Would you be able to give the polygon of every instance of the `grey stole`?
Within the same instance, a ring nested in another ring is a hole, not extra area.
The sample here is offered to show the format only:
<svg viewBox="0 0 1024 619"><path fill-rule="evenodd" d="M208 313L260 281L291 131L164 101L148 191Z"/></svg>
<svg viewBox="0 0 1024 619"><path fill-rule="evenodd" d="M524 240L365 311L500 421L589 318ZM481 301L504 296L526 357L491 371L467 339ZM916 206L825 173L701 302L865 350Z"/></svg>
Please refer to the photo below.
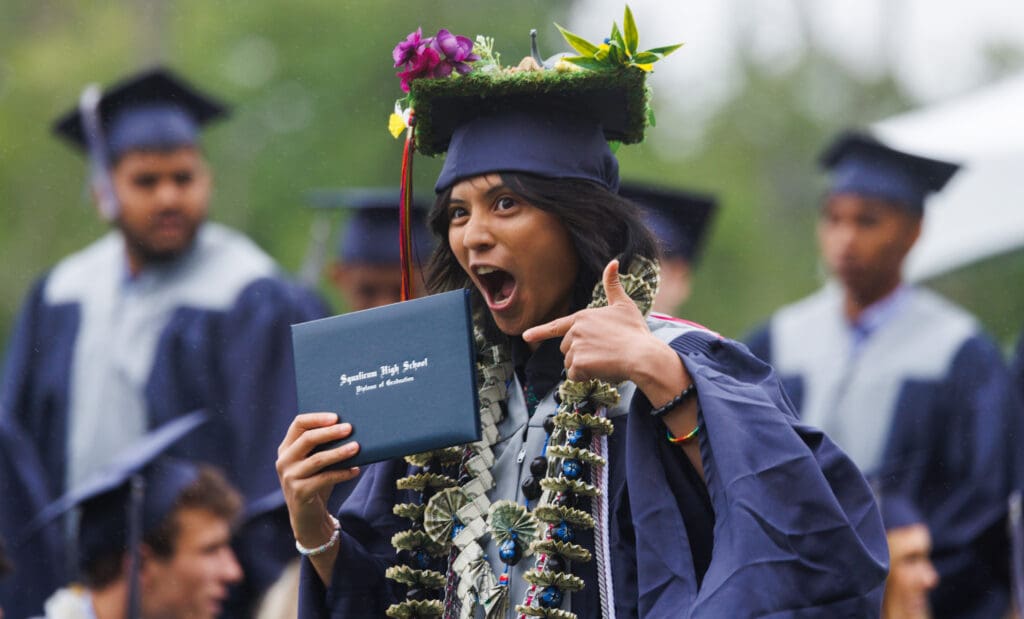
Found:
<svg viewBox="0 0 1024 619"><path fill-rule="evenodd" d="M804 300L780 310L771 321L772 363L780 375L801 377L805 389L800 413L803 420L824 430L851 458L862 471L869 474L879 469L903 385L908 380L937 381L946 375L957 352L966 340L979 332L976 323L970 315L930 292L915 288L910 290L904 306L872 334L855 355L851 354L852 340L842 309L842 291L831 284Z"/></svg>

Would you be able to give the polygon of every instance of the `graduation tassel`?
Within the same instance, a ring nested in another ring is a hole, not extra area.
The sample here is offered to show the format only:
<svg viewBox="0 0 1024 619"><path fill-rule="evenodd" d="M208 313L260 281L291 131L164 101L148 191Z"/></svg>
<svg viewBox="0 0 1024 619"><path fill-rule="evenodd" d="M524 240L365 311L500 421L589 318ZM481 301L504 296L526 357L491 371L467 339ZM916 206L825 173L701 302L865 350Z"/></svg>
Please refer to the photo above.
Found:
<svg viewBox="0 0 1024 619"><path fill-rule="evenodd" d="M412 264L413 257L411 231L411 224L413 193L413 157L415 149L414 130L414 112L409 109L408 126L403 152L400 192L399 241L402 279L401 286L401 301L411 300L411 293L413 273Z"/></svg>

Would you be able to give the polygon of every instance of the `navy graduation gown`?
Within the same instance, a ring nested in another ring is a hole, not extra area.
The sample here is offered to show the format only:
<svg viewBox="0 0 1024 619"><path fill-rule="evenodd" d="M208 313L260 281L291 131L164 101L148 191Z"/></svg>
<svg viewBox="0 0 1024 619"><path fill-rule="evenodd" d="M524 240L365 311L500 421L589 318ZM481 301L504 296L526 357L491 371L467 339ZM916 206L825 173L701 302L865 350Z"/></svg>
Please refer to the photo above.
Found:
<svg viewBox="0 0 1024 619"><path fill-rule="evenodd" d="M213 223L205 223L188 253L172 263L144 270L136 280L126 280L123 241L116 231L62 262L34 286L24 306L7 355L0 401L41 462L47 497L53 499L141 432L195 409L208 409L212 421L175 449L175 454L219 465L250 502L279 487L273 466L277 445L296 410L289 325L323 316L326 312L318 297L283 278L275 262L241 234ZM291 539L290 529L274 520L275 534L258 536L267 539ZM278 568L251 564L243 566L250 576L269 572L276 576ZM254 552L255 561L277 563L265 553ZM63 584L71 574L55 574L55 585ZM283 560L283 551L268 553Z"/></svg>
<svg viewBox="0 0 1024 619"><path fill-rule="evenodd" d="M628 383L620 387L625 409L609 411L616 431L609 439L609 530L616 616L623 617L879 616L887 559L884 531L869 488L854 464L820 432L799 422L770 368L749 354L742 346L701 330L655 316L648 321L654 333L672 345L696 382L704 426L700 440L713 523L710 562L700 586L692 548L709 540L689 541L689 530L656 443L665 440L665 426L648 415L651 404ZM339 553L330 589L324 587L307 561L303 565L300 617L380 617L389 604L400 600L401 588L384 578L384 569L396 561L389 537L409 524L391 513L391 505L411 498L395 489L395 480L408 472L405 463L394 461L368 466L355 490L338 515L343 525ZM591 564L584 564L591 571L579 574L589 585L570 599L571 610L581 617L601 616ZM504 471L498 443L494 478L525 478L522 468ZM524 406L517 383L510 388L509 419L526 415L515 410ZM539 426L555 406L548 394L528 423ZM501 438L515 442L519 426ZM535 453L529 450L520 467L527 467ZM491 498L518 498L501 492ZM522 599L513 592L512 604Z"/></svg>
<svg viewBox="0 0 1024 619"><path fill-rule="evenodd" d="M1024 403L1024 332L1022 332L1017 342L1011 365L1011 376L1014 384L1018 391L1019 400Z"/></svg>
<svg viewBox="0 0 1024 619"><path fill-rule="evenodd" d="M41 464L29 440L0 412L0 502L5 506L0 509L0 537L4 538L8 554L13 566L13 572L0 579L0 606L8 618L28 617L40 611L44 602L53 590L53 561L63 558L61 540L56 529L47 529L33 539L31 544L24 544L15 536L49 501Z"/></svg>
<svg viewBox="0 0 1024 619"><path fill-rule="evenodd" d="M842 315L840 291L830 287L775 314L768 325L749 338L751 350L776 368L788 393L805 421L823 427L866 473L890 490L903 493L921 510L931 531L934 563L942 578L931 599L935 617L997 617L1008 607L1008 556L1005 523L1008 494L1021 483L1021 459L1014 444L1022 437L1021 414L998 348L981 332L971 316L930 292L909 288L907 298L855 353L850 350L851 339Z"/></svg>

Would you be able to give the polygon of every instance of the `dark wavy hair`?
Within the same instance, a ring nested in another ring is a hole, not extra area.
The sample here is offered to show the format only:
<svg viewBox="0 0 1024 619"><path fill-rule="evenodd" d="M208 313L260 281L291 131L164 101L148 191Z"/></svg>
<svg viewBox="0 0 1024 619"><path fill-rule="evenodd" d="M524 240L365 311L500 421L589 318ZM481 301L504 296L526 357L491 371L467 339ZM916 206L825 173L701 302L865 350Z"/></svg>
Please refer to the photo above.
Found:
<svg viewBox="0 0 1024 619"><path fill-rule="evenodd" d="M578 179L553 179L522 173L499 173L504 184L513 192L533 206L555 215L567 229L579 261L579 271L574 287L570 311L577 311L589 304L594 286L601 280L604 268L611 259L619 257L621 272L626 272L632 259L638 256L656 260L658 255L657 244L644 224L635 205L594 182ZM465 288L471 288L474 308L484 308L483 298L459 264L449 244L448 237L449 220L447 211L452 189L448 188L437 196L429 216L429 226L439 241L426 267L426 281L428 292L433 293ZM489 311L484 313L490 322Z"/></svg>

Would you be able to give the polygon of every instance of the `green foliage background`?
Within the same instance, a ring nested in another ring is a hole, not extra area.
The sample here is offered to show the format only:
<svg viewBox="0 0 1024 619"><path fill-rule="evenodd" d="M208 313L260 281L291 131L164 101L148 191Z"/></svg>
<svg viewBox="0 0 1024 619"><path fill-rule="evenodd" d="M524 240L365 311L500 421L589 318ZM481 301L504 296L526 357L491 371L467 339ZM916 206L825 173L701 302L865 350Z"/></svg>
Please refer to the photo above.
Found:
<svg viewBox="0 0 1024 619"><path fill-rule="evenodd" d="M565 48L552 22L565 23L571 2L526 0L515 3L309 0L282 2L229 2L221 0L129 0L89 3L66 0L0 0L0 315L0 345L8 338L20 301L34 277L105 232L84 191L84 158L50 136L51 119L73 106L85 83L108 83L160 59L235 106L235 116L208 131L205 146L218 178L211 218L243 229L290 270L298 270L306 251L311 215L302 202L306 190L318 187L392 184L398 181L401 145L386 133L387 116L400 92L391 63L391 47L419 24L429 34L444 26L462 35L492 35L506 65L528 53L528 29L537 27L546 54ZM678 313L732 336L740 336L780 305L813 291L821 282L813 236L816 208L824 184L813 164L816 153L835 131L907 109L911 103L887 74L870 80L852 74L810 45L799 63L784 71L767 71L740 53L745 86L713 115L702 142L671 151L674 127L663 123L651 131L646 144L619 149L623 176L716 192L724 201L690 303ZM1008 343L1024 322L1024 292L1007 283L1024 279L1024 257L1004 257L944 278L935 285L977 313L1000 340ZM418 158L416 173L420 189L431 187L439 162ZM655 92L659 116L687 93L661 88ZM992 76L1021 66L1019 54L1002 54ZM664 63L688 61L685 46ZM655 16L637 14L641 32ZM578 32L594 40L605 33ZM644 40L653 46L678 42Z"/></svg>

